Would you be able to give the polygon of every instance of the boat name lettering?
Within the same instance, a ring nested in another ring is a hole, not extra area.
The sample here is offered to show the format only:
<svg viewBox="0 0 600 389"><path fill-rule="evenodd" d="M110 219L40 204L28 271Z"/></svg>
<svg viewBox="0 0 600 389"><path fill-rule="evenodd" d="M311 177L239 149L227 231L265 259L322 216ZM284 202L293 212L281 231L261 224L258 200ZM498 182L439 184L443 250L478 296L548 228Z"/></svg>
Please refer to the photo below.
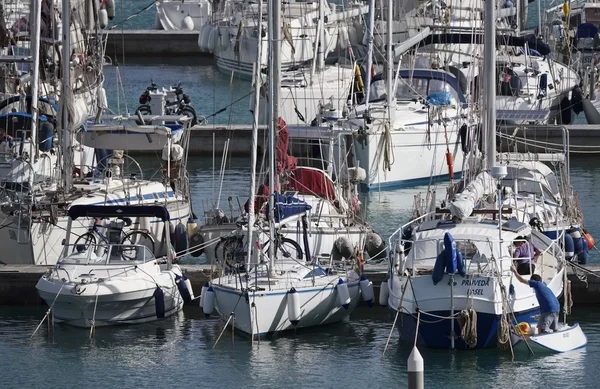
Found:
<svg viewBox="0 0 600 389"><path fill-rule="evenodd" d="M469 289L467 294L470 295L475 295L482 296L484 293L484 289Z"/></svg>
<svg viewBox="0 0 600 389"><path fill-rule="evenodd" d="M475 279L471 280L467 279L463 279L465 280L462 280L462 286L489 286L490 279Z"/></svg>

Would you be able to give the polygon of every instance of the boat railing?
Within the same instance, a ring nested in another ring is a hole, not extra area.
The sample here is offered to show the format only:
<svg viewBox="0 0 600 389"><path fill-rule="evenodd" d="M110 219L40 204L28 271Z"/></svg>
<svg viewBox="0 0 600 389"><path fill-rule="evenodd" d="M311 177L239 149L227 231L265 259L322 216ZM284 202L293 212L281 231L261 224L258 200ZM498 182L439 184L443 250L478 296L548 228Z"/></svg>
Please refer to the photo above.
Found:
<svg viewBox="0 0 600 389"><path fill-rule="evenodd" d="M435 212L429 212L415 219L413 219L407 223L401 226L391 234L388 240L389 245L387 246L390 247L396 247L394 246L393 246L392 242L395 236L401 233L404 229L412 224L418 223L418 222L426 220L426 218L435 215ZM402 244L403 239L398 239L398 243Z"/></svg>
<svg viewBox="0 0 600 389"><path fill-rule="evenodd" d="M63 248L63 257L58 264L94 265L136 265L145 263L157 259L152 252L145 244L110 244L102 243L96 244L82 243L67 244Z"/></svg>
<svg viewBox="0 0 600 389"><path fill-rule="evenodd" d="M539 255L530 256L520 257L514 257L515 249L508 249L504 240L492 239L455 239L457 250L461 252L467 273L477 273L489 276L496 276L509 275L512 267L517 260L529 264L529 274L538 273L545 279L545 272L550 271L552 275L562 268L561 255L562 251L559 245L561 237L553 241L544 249L539 251ZM427 269L432 270L437 259L444 250L444 238L432 238L430 239L421 239L417 242L407 239L399 239L399 246L413 251L409 258L403 256L406 252L402 252L402 258L397 264L399 274L408 269L413 277L418 270L419 263L431 262ZM512 241L513 245L519 242L527 242L531 244L526 238ZM417 257L416 253L420 248L426 254ZM493 262L497 262L497 267L487 267ZM427 249L427 244L436 249L433 251ZM470 270L473 265L477 266L476 270ZM501 252L498 247L502 247ZM486 250L482 250L485 246Z"/></svg>

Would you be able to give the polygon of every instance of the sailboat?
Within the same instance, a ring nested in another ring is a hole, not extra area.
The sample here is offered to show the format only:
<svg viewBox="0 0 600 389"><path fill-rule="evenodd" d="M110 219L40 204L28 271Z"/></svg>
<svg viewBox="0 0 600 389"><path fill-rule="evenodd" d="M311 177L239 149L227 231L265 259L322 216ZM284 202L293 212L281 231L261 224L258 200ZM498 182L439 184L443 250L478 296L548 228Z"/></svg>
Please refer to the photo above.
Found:
<svg viewBox="0 0 600 389"><path fill-rule="evenodd" d="M184 151L189 137L188 129L191 117L165 117L156 110L156 116L147 115L141 119L149 124L137 125L138 117L109 117L113 123L99 122L104 119L98 111L94 118L95 122L81 126L88 118L88 108L80 113L70 98L86 91L80 77L83 69L78 61L66 60L61 62L62 93L60 113L57 117L60 130L57 134L61 142L53 142L52 148L46 149L35 141L37 132L33 130L27 157L44 162L46 154L52 155L51 166L57 174L40 182L39 173L31 174L32 183L27 185L5 185L9 194L0 211L3 215L0 232L0 238L5 254L1 259L6 263L45 265L55 265L62 251L62 238L68 222L68 208L74 205L154 205L158 203L167 207L175 229L179 229L180 242L184 242L185 225L190 212L189 187L184 173L187 159ZM164 168L159 180L144 179L143 171L135 160L126 154L124 150L155 150L163 154ZM71 58L71 37L78 35L72 33L77 23L70 21L71 11L69 1L64 1L61 23L73 29L63 29L62 58ZM164 232L161 225L141 217L127 229L148 231L159 242ZM95 221L80 217L74 225L83 234L95 225ZM156 245L156 255L164 254L164 245ZM164 101L164 93L156 93L156 102ZM29 164L22 154L14 160ZM32 118L31 123L34 127L38 120ZM32 56L38 55L39 50L33 50ZM31 102L34 107L37 101L34 97ZM80 88L72 88L72 81ZM42 140L48 142L49 135ZM168 125L169 120L177 123ZM38 112L34 108L32 116ZM91 162L95 155L95 165ZM39 25L39 12L36 19Z"/></svg>
<svg viewBox="0 0 600 389"><path fill-rule="evenodd" d="M347 317L357 304L360 294L360 278L355 270L355 260L351 258L336 264L331 263L329 267L323 267L316 261L297 258L285 254L286 250L280 247L275 223L289 214L298 214L307 209L308 204L292 195L276 193L276 186L275 149L276 131L281 123L278 112L280 63L279 48L279 29L271 27L279 25L280 2L272 1L269 23L271 59L269 69L270 78L269 87L269 108L272 120L269 121L270 141L269 159L270 163L270 191L273 195L269 196L269 227L267 231L258 231L257 235L268 234L271 243L267 249L252 243L261 239L254 236L254 189L255 171L252 172L247 241L251 243L244 266L235 266L202 290L201 303L206 314L211 314L215 304L220 316L228 322L232 320L235 328L253 336L318 325L339 321ZM257 119L255 112L251 166L255 166ZM258 94L255 101L258 106Z"/></svg>
<svg viewBox="0 0 600 389"><path fill-rule="evenodd" d="M535 314L539 312L539 306L534 293L530 287L514 281L511 269L513 265L513 243L530 236L530 242L542 253L528 271L539 275L557 297L561 294L566 284L565 253L562 244L565 232L559 229L557 239L552 240L539 231L533 230L529 224L513 218L512 210L504 208L499 183L507 176L508 170L504 164L498 164L495 141L496 117L494 70L495 66L495 43L494 2L488 2L485 11L484 78L486 87L484 101L485 112L484 131L485 156L483 170L470 181L465 183L462 191L451 197L445 207L415 219L398 229L389 240L394 250L395 260L390 262L388 283L389 287L388 306L398 315L402 315L404 319L399 329L402 337L429 347L452 348L481 348L499 345L508 347L511 340L511 326L519 322L533 322Z"/></svg>

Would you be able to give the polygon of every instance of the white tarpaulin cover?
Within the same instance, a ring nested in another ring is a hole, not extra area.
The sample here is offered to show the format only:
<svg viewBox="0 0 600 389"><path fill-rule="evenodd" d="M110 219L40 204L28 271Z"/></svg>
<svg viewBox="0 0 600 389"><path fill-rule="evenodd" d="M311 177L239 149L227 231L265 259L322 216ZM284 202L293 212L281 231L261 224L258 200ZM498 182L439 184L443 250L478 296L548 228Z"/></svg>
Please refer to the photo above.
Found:
<svg viewBox="0 0 600 389"><path fill-rule="evenodd" d="M455 200L449 203L448 208L452 215L461 219L471 214L474 207L480 199L489 194L494 193L495 189L495 179L487 172L482 172L472 181L467 185L463 191L456 196Z"/></svg>

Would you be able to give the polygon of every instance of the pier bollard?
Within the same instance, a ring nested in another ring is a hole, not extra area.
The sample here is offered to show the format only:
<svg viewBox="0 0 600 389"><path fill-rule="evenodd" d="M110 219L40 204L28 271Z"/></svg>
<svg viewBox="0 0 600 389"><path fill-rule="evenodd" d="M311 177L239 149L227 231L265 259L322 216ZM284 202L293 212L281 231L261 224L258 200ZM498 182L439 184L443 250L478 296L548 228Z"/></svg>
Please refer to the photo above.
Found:
<svg viewBox="0 0 600 389"><path fill-rule="evenodd" d="M415 345L408 359L408 389L424 389L424 362L422 356Z"/></svg>

